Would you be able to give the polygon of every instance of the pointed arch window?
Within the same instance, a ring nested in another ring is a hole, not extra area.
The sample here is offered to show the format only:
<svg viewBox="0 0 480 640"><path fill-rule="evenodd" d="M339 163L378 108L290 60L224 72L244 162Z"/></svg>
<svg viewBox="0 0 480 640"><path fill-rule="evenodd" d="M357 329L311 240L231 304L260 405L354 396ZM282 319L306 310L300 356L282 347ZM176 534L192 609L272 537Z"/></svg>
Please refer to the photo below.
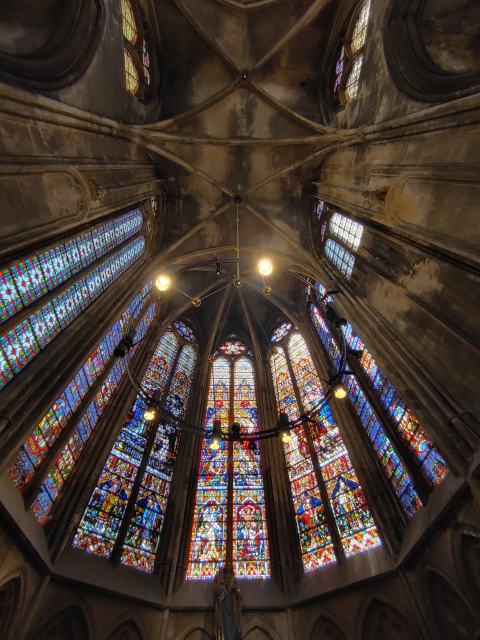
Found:
<svg viewBox="0 0 480 640"><path fill-rule="evenodd" d="M333 549L336 544L339 553L349 556L379 545L380 541L377 530L349 456L330 409L327 405L320 413L311 427L300 426L292 431L292 441L284 445L305 572L337 560ZM296 329L290 328L272 351L270 362L278 411L287 413L292 421L319 403L324 394L309 351L303 338ZM284 333L285 324L279 328Z"/></svg>
<svg viewBox="0 0 480 640"><path fill-rule="evenodd" d="M352 274L355 261L355 255L361 243L364 228L362 224L341 213L334 211L332 205L322 201L318 201L322 203L321 228L321 239L318 243L323 244L326 257L349 279Z"/></svg>
<svg viewBox="0 0 480 640"><path fill-rule="evenodd" d="M268 543L260 453L249 448L248 442L220 442L220 448L216 451L209 449L210 440L204 439L202 448L191 545L187 575L188 579L212 579L219 568L228 558L233 561L236 577L249 578L264 578L270 576ZM245 353L248 349L239 341L228 341L218 349L223 354L217 356L212 365L206 413L205 429L212 429L214 419L220 419L224 432L230 427L230 418L240 424L243 433L255 433L258 429L254 369L253 362ZM234 462L229 470L228 457Z"/></svg>
<svg viewBox="0 0 480 640"><path fill-rule="evenodd" d="M145 239L141 237L128 244L96 266L90 269L87 273L17 324L0 337L0 389L19 372L62 331L84 311L121 275L143 254L145 247Z"/></svg>
<svg viewBox="0 0 480 640"><path fill-rule="evenodd" d="M75 535L73 546L94 554L110 557L116 547L122 563L149 572L153 570L178 449L180 432L163 418L158 425L144 419L146 403L138 396L126 419L107 460ZM197 347L193 344L184 344L182 337L171 328L160 339L141 385L151 395L156 389L161 392L165 409L175 408L175 415L183 415L186 409L194 373L197 356Z"/></svg>
<svg viewBox="0 0 480 640"><path fill-rule="evenodd" d="M131 94L143 99L151 96L152 79L154 72L151 55L151 38L149 38L146 24L142 17L140 8L136 3L129 0L121 0L122 26L124 41L124 60L126 89Z"/></svg>
<svg viewBox="0 0 480 640"><path fill-rule="evenodd" d="M360 364L364 380L383 406L390 418L392 426L397 433L415 465L426 482L432 487L438 484L448 473L446 462L425 433L412 413L401 399L393 386L376 364L374 359L348 323L344 330L346 343L349 348L363 350ZM346 376L344 382L348 388L350 398L372 443L381 465L389 479L395 493L400 500L407 518L411 518L419 509L422 503L415 490L411 479L385 432L381 423L366 397L356 376ZM338 366L340 359L340 352L323 315L323 308L321 303L318 307L311 305L312 319L321 340L333 365ZM326 290L318 282L315 287L321 297L326 296ZM323 306L332 300L325 298Z"/></svg>

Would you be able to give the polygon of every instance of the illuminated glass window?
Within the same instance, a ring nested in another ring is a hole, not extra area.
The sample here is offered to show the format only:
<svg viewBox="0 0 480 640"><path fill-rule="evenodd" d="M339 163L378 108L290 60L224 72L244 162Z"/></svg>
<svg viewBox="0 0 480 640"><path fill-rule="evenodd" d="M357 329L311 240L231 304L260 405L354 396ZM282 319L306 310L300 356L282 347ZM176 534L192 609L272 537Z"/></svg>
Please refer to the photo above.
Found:
<svg viewBox="0 0 480 640"><path fill-rule="evenodd" d="M369 16L370 6L370 0L367 0L364 4L362 8L359 16L356 22L353 32L351 40L351 47L353 52L356 53L360 51L365 44L366 34Z"/></svg>
<svg viewBox="0 0 480 640"><path fill-rule="evenodd" d="M279 327L275 330L271 338L272 343L273 342L277 342L283 338L293 326L291 323L285 322L287 323L284 323Z"/></svg>
<svg viewBox="0 0 480 640"><path fill-rule="evenodd" d="M150 59L147 47L146 46L145 40L143 40L142 55L143 71L145 79L149 86L151 81L150 68Z"/></svg>
<svg viewBox="0 0 480 640"><path fill-rule="evenodd" d="M363 55L360 55L355 61L351 70L348 76L345 89L345 93L346 101L349 102L353 100L357 97L358 92L360 75L363 63Z"/></svg>
<svg viewBox="0 0 480 640"><path fill-rule="evenodd" d="M44 523L61 489L79 458L82 451L115 390L122 379L125 372L125 360L116 360L116 362L84 414L81 420L55 462L41 488L41 492L32 505L33 511L40 522ZM136 330L136 341L141 340L151 324L155 314L155 305L152 304L143 317ZM132 358L136 350L136 345L129 351Z"/></svg>
<svg viewBox="0 0 480 640"><path fill-rule="evenodd" d="M59 397L21 448L19 453L9 469L9 473L19 490L23 490L26 484L33 476L37 468L67 424L70 418L108 362L123 333L126 324L132 321L137 317L149 296L152 282L149 282L133 300L119 319L113 326L69 383L63 394Z"/></svg>
<svg viewBox="0 0 480 640"><path fill-rule="evenodd" d="M336 65L335 72L334 93L336 93L340 85L342 79L344 67L345 57L345 47L342 46Z"/></svg>
<svg viewBox="0 0 480 640"><path fill-rule="evenodd" d="M329 223L331 233L335 235L344 242L347 246L356 251L360 245L363 230L363 226L347 217L338 213L334 213Z"/></svg>
<svg viewBox="0 0 480 640"><path fill-rule="evenodd" d="M132 236L139 232L143 223L142 213L137 209L82 234L2 271L0 275L0 323L13 316L17 312L83 269Z"/></svg>
<svg viewBox="0 0 480 640"><path fill-rule="evenodd" d="M329 260L331 260L346 277L350 279L355 261L355 257L353 255L332 239L327 239L325 243L325 252Z"/></svg>
<svg viewBox="0 0 480 640"><path fill-rule="evenodd" d="M227 355L237 355L247 351L247 347L238 341L228 341L219 347L220 351L221 351Z"/></svg>
<svg viewBox="0 0 480 640"><path fill-rule="evenodd" d="M313 426L309 427L309 432L318 460L321 472L320 480L315 474L310 447L303 426L294 430L291 443L285 445L288 469L290 474L305 568L306 572L334 559L332 543L325 516L318 481L324 486L344 553L347 557L380 544L376 527L365 500L364 495L337 426L328 405L316 416ZM300 412L287 361L288 357L295 379L297 391L301 400L301 412L317 407L324 397L324 392L315 369L311 356L304 340L298 332L292 331L284 340L285 348L277 347L278 353L271 356L271 364L279 412L286 411L292 419L298 418ZM292 480L291 457L297 461L300 441L303 445L303 460L308 462L300 472L299 476L308 472L305 482L306 486L316 488L316 494L303 494L300 501L297 492L297 486ZM317 529L302 529L305 506L316 505L321 512L316 519ZM315 549L318 540L322 540L323 547ZM318 527L323 527L324 536L318 534Z"/></svg>
<svg viewBox="0 0 480 640"><path fill-rule="evenodd" d="M319 220L323 212L325 203L323 200L319 200L316 207L316 216L317 220Z"/></svg>
<svg viewBox="0 0 480 640"><path fill-rule="evenodd" d="M121 0L122 21L123 29L123 35L131 44L135 44L137 40L137 31L136 22L134 17L132 8L129 0Z"/></svg>
<svg viewBox="0 0 480 640"><path fill-rule="evenodd" d="M233 511L232 516L233 530L227 533L228 459L228 444L221 439L219 450L209 449L210 440L205 439L202 448L196 503L187 577L191 579L211 579L226 560L227 534L231 536L233 552L233 561L237 577L248 578L264 578L270 576L268 544L260 453L249 447L248 441L231 443L233 458ZM205 429L212 429L214 419L220 419L223 431L229 429L232 412L232 420L240 423L242 433L254 433L258 431L254 370L251 360L242 354L247 348L240 344L244 349L235 348L230 354L232 360L221 355L216 358L212 365L206 414Z"/></svg>
<svg viewBox="0 0 480 640"><path fill-rule="evenodd" d="M144 253L145 241L142 237L131 242L55 297L5 334L0 337L0 389L19 372L51 341L74 320Z"/></svg>
<svg viewBox="0 0 480 640"><path fill-rule="evenodd" d="M173 325L175 328L181 335L185 340L190 341L195 341L195 336L193 332L190 327L183 322L181 321L176 321Z"/></svg>
<svg viewBox="0 0 480 640"><path fill-rule="evenodd" d="M131 94L135 95L138 89L139 85L139 79L138 72L134 63L132 56L128 50L124 47L125 76L126 88Z"/></svg>
<svg viewBox="0 0 480 640"><path fill-rule="evenodd" d="M122 545L121 563L152 573L159 541L178 449L180 431L163 419L158 424L144 419L146 402L138 396L128 415L106 463L78 528L73 545L88 552L109 557L116 543ZM183 416L186 408L196 361L196 348L190 344L182 347L175 333L170 330L161 337L141 385L150 395L157 389L163 395L170 380L164 408L169 411L174 407L174 415ZM134 501L132 517L124 540L117 541L118 534L129 500ZM131 494L139 469L144 464L145 468L138 492Z"/></svg>

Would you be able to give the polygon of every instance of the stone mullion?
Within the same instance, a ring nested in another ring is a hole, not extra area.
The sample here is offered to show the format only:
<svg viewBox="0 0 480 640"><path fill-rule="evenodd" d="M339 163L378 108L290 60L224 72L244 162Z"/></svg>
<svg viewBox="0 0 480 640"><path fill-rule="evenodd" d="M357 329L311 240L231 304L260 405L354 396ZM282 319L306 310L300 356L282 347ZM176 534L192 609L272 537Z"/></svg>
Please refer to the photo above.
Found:
<svg viewBox="0 0 480 640"><path fill-rule="evenodd" d="M78 407L68 421L68 428L63 429L43 460L37 468L32 478L26 484L22 492L24 496L26 508L30 507L34 500L36 495L31 489L41 487L58 455L68 441L80 422L89 406L108 376L118 359L112 354L91 388L90 388ZM151 300L149 295L143 302L143 313L141 313L133 324L133 328L136 328L142 320L148 304Z"/></svg>
<svg viewBox="0 0 480 640"><path fill-rule="evenodd" d="M283 444L279 438L260 441L267 453L265 460L270 460L272 465L272 492L274 496L274 505L270 510L272 514L270 525L270 539L276 533L283 587L285 593L290 593L295 585L303 574L303 566L300 542L296 522L295 511ZM270 364L267 357L262 363L266 380L264 399L261 404L266 425L271 421L275 425L278 420L276 397L271 374ZM287 521L287 526L285 526L285 517Z"/></svg>
<svg viewBox="0 0 480 640"><path fill-rule="evenodd" d="M409 390L417 386L422 396L421 401L415 402L412 410L419 419L422 428L433 441L439 443L441 452L448 462L451 469L462 475L466 472L466 465L471 456L471 450L462 434L448 423L448 416L461 413L463 409L443 388L439 390L438 383L418 359L410 354L402 342L386 322L378 317L355 291L348 285L342 288L342 295L337 302L339 308L345 309L354 326L362 327L361 337L365 336L368 341L375 341L375 349L373 354L379 365L393 383L396 390L405 388L404 380L409 379ZM412 402L405 402L408 407ZM398 394L402 397L402 391Z"/></svg>
<svg viewBox="0 0 480 640"><path fill-rule="evenodd" d="M226 527L227 531L226 548L226 562L233 562L233 525L234 521L233 514L233 464L234 460L233 449L233 441L227 440L228 457L227 464L227 512ZM230 365L230 389L229 406L230 424L233 422L234 390L234 369L235 359L228 358ZM230 434L230 425L226 426L226 432Z"/></svg>
<svg viewBox="0 0 480 640"><path fill-rule="evenodd" d="M324 511L326 519L330 532L335 553L336 559L341 562L345 557L342 543L338 531L332 507L330 502L312 437L309 426L304 422L303 428L307 442L312 463L324 506ZM287 340L283 340L282 345L285 353L287 365L289 371L293 386L300 415L306 413L296 380L287 345Z"/></svg>
<svg viewBox="0 0 480 640"><path fill-rule="evenodd" d="M114 564L118 564L122 553L126 535L128 531L135 507L143 478L158 429L159 425L164 419L158 416L150 425L147 440L128 501L122 520L118 534L116 538L112 552L111 559ZM179 341L175 356L160 402L160 406L163 407L169 392L170 386L181 351L183 345Z"/></svg>
<svg viewBox="0 0 480 640"><path fill-rule="evenodd" d="M0 472L4 469L16 455L19 449L32 432L32 424L38 424L52 404L65 389L65 379L71 380L131 300L131 291L139 289L144 283L140 277L144 271L144 263L142 259L137 266L129 269L102 295L82 314L62 332L12 381L1 392L3 402L2 413L10 419L10 426L0 434ZM47 370L50 374L45 377Z"/></svg>
<svg viewBox="0 0 480 640"><path fill-rule="evenodd" d="M376 454L355 410L348 399L339 400L333 396L329 404L334 406L334 412L339 418L336 422L346 448L358 477L368 505L373 512L375 521L392 555L397 553L402 539L404 530L407 522L398 500ZM314 326L310 321L305 333L305 339L313 346L310 350L316 367L324 376L332 365Z"/></svg>
<svg viewBox="0 0 480 640"><path fill-rule="evenodd" d="M52 513L52 521L56 526L47 525L49 544L52 549L53 560L59 557L66 545L70 543L78 526L113 446L124 424L125 420L137 394L137 390L132 388L128 375L124 375L87 443L80 459L73 469L61 500L55 501ZM150 339L139 345L139 350L136 355L136 364L137 372L143 376L152 358L158 339L158 332L151 331Z"/></svg>

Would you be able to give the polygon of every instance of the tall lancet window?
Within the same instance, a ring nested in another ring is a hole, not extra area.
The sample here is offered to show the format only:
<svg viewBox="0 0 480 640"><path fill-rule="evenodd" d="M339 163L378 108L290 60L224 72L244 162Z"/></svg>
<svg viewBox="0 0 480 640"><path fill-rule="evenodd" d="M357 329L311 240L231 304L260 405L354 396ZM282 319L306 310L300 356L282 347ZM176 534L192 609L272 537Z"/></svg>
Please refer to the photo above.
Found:
<svg viewBox="0 0 480 640"><path fill-rule="evenodd" d="M380 544L378 533L348 453L328 405L317 416L313 424L301 425L291 431L291 442L284 445L305 571L309 571L336 560L335 552L348 557ZM300 415L318 405L325 395L303 336L289 323L283 323L272 336L273 347L270 362L278 411L287 413L291 421L298 419Z"/></svg>
<svg viewBox="0 0 480 640"><path fill-rule="evenodd" d="M143 418L147 404L138 396L127 417L107 460L78 528L73 545L91 553L109 557L116 551L122 563L150 572L154 569L155 559L175 465L180 435L179 431L162 418L160 422ZM186 324L179 321L161 337L141 384L150 395L156 390L161 391L163 407L177 417L185 417L197 356L194 334Z"/></svg>
<svg viewBox="0 0 480 640"><path fill-rule="evenodd" d="M237 578L264 578L270 576L268 545L260 453L246 442L235 442L227 443L221 440L219 450L210 450L210 439L204 439L202 447L192 538L187 577L191 579L212 579L219 568L228 560L233 562ZM255 433L258 428L254 369L245 345L238 341L229 341L220 346L220 353L212 364L205 423L205 429L212 429L214 419L220 419L225 433L233 422L239 423L243 433Z"/></svg>

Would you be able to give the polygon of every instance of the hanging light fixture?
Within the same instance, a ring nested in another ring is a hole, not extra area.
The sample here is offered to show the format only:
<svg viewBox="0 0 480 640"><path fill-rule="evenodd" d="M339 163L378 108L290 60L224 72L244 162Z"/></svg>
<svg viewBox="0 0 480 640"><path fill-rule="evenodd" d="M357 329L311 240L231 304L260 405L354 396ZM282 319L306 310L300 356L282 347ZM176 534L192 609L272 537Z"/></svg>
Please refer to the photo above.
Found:
<svg viewBox="0 0 480 640"><path fill-rule="evenodd" d="M270 276L273 271L273 264L271 260L266 256L264 256L259 260L258 265L258 269L260 274L265 277L266 276Z"/></svg>
<svg viewBox="0 0 480 640"><path fill-rule="evenodd" d="M209 448L214 451L220 449L221 431L221 421L216 418L213 422L213 426Z"/></svg>
<svg viewBox="0 0 480 640"><path fill-rule="evenodd" d="M167 274L163 274L158 277L158 278L155 283L158 290L162 292L166 291L170 288L171 281L168 275Z"/></svg>
<svg viewBox="0 0 480 640"><path fill-rule="evenodd" d="M286 444L290 443L292 439L290 432L290 421L288 416L285 412L281 412L279 418L277 425L279 429L279 435L282 439L282 441Z"/></svg>
<svg viewBox="0 0 480 640"><path fill-rule="evenodd" d="M157 415L158 408L161 397L161 393L158 389L153 392L150 400L148 402L144 414L144 419L148 421L154 420Z"/></svg>
<svg viewBox="0 0 480 640"><path fill-rule="evenodd" d="M327 374L328 376L328 383L332 391L336 398L341 399L345 398L347 394L347 391L343 382L341 373L337 369L333 368L328 370Z"/></svg>

